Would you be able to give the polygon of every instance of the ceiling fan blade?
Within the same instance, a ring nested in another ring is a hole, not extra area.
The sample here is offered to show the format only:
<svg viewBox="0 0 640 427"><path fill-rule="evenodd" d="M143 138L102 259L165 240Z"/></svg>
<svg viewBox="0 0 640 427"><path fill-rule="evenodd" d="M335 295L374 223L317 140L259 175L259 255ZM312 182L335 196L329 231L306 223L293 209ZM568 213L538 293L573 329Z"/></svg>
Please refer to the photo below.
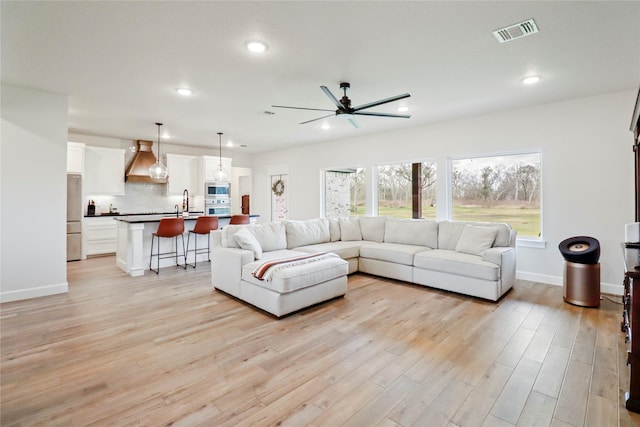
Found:
<svg viewBox="0 0 640 427"><path fill-rule="evenodd" d="M370 112L357 111L352 113L352 114L357 115L378 116L387 117L406 118L410 118L411 116L412 115L391 114L386 113Z"/></svg>
<svg viewBox="0 0 640 427"><path fill-rule="evenodd" d="M355 128L359 128L359 124L358 123L354 117L349 117L348 120Z"/></svg>
<svg viewBox="0 0 640 427"><path fill-rule="evenodd" d="M364 109L369 108L380 105L395 101L409 97L410 97L410 94L406 93L392 97L372 102L355 107L352 111L358 111Z"/></svg>
<svg viewBox="0 0 640 427"><path fill-rule="evenodd" d="M344 109L344 107L330 91L326 86L320 86L321 88L325 93L332 101L340 111Z"/></svg>
<svg viewBox="0 0 640 427"><path fill-rule="evenodd" d="M327 117L333 116L336 114L331 114L324 116L310 120L304 122L298 123L300 124L304 124L319 120L323 119Z"/></svg>
<svg viewBox="0 0 640 427"><path fill-rule="evenodd" d="M298 109L303 110L322 111L333 111L335 110L323 109L308 108L302 107L294 107L288 106L272 105L272 107L279 108Z"/></svg>

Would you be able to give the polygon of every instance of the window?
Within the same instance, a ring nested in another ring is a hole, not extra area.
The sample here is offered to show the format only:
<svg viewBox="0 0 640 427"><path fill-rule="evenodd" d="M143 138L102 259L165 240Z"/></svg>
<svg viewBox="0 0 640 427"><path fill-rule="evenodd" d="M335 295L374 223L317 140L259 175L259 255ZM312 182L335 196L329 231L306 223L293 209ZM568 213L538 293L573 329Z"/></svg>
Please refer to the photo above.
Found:
<svg viewBox="0 0 640 427"><path fill-rule="evenodd" d="M400 163L377 166L378 206L378 215L405 218L419 217L424 218L436 218L435 208L436 204L436 164L431 162L424 162L420 163ZM414 175L417 179L414 183ZM414 193L416 196L414 201Z"/></svg>
<svg viewBox="0 0 640 427"><path fill-rule="evenodd" d="M343 168L345 169L325 170L325 218L332 218L365 215L366 208L365 205L366 194L365 189L365 168Z"/></svg>
<svg viewBox="0 0 640 427"><path fill-rule="evenodd" d="M452 219L464 221L491 221L509 223L517 232L519 237L539 238L542 234L540 200L541 202L541 153L527 153L521 154L455 159L451 160Z"/></svg>

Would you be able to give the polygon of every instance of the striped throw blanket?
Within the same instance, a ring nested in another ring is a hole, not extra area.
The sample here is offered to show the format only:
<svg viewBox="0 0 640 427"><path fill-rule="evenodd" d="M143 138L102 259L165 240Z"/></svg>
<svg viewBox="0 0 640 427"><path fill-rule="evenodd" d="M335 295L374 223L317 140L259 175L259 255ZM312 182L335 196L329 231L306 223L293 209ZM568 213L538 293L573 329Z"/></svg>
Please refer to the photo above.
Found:
<svg viewBox="0 0 640 427"><path fill-rule="evenodd" d="M335 254L322 252L323 253L318 253L286 258L269 261L265 262L253 270L252 275L259 280L264 281L270 281L276 271L300 265L332 258L339 257Z"/></svg>

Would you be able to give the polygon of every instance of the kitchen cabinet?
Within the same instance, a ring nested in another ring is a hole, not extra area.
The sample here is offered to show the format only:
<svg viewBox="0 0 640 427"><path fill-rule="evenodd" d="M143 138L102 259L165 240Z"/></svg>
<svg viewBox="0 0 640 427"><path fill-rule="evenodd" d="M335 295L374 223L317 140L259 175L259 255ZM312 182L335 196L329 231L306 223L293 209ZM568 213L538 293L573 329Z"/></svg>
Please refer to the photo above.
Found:
<svg viewBox="0 0 640 427"><path fill-rule="evenodd" d="M83 143L67 142L67 173L84 174L84 158L85 144Z"/></svg>
<svg viewBox="0 0 640 427"><path fill-rule="evenodd" d="M220 167L220 158L212 156L202 156L203 177L202 181L216 181L216 175ZM223 172L225 171L230 180L231 177L232 159L223 157L221 159Z"/></svg>
<svg viewBox="0 0 640 427"><path fill-rule="evenodd" d="M84 154L84 193L87 195L125 195L124 169L125 163L125 150L104 147L86 146Z"/></svg>
<svg viewBox="0 0 640 427"><path fill-rule="evenodd" d="M87 256L108 254L115 253L117 248L117 223L112 215L103 217L85 217L83 223L83 259Z"/></svg>
<svg viewBox="0 0 640 427"><path fill-rule="evenodd" d="M166 157L168 176L167 195L182 195L185 188L193 195L203 193L203 185L200 179L201 174L200 169L200 163L197 156L174 154L167 154Z"/></svg>

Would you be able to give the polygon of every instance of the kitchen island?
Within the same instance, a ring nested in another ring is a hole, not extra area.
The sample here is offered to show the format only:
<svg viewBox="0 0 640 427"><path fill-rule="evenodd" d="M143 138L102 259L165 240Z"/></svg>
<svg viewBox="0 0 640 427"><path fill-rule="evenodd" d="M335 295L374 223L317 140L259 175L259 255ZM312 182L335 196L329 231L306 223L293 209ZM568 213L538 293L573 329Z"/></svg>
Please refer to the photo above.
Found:
<svg viewBox="0 0 640 427"><path fill-rule="evenodd" d="M149 267L152 234L157 231L158 225L162 218L175 217L175 215L160 214L162 215L137 215L119 216L114 218L117 222L117 236L116 265L132 277L142 276ZM200 214L185 217L185 230L184 237L186 250L188 230L192 230ZM160 252L166 252L175 250L175 239L160 239ZM193 234L190 239L198 238L198 248L206 248L207 243L205 238L209 236ZM219 229L229 224L231 215L219 216ZM175 259L160 259L160 268L175 265ZM198 255L197 261L207 261L207 253ZM193 263L194 252L189 252L188 263ZM258 215L250 215L251 223L255 222ZM195 248L192 242L191 249ZM183 253L179 248L178 253ZM179 245L182 239L178 239Z"/></svg>

